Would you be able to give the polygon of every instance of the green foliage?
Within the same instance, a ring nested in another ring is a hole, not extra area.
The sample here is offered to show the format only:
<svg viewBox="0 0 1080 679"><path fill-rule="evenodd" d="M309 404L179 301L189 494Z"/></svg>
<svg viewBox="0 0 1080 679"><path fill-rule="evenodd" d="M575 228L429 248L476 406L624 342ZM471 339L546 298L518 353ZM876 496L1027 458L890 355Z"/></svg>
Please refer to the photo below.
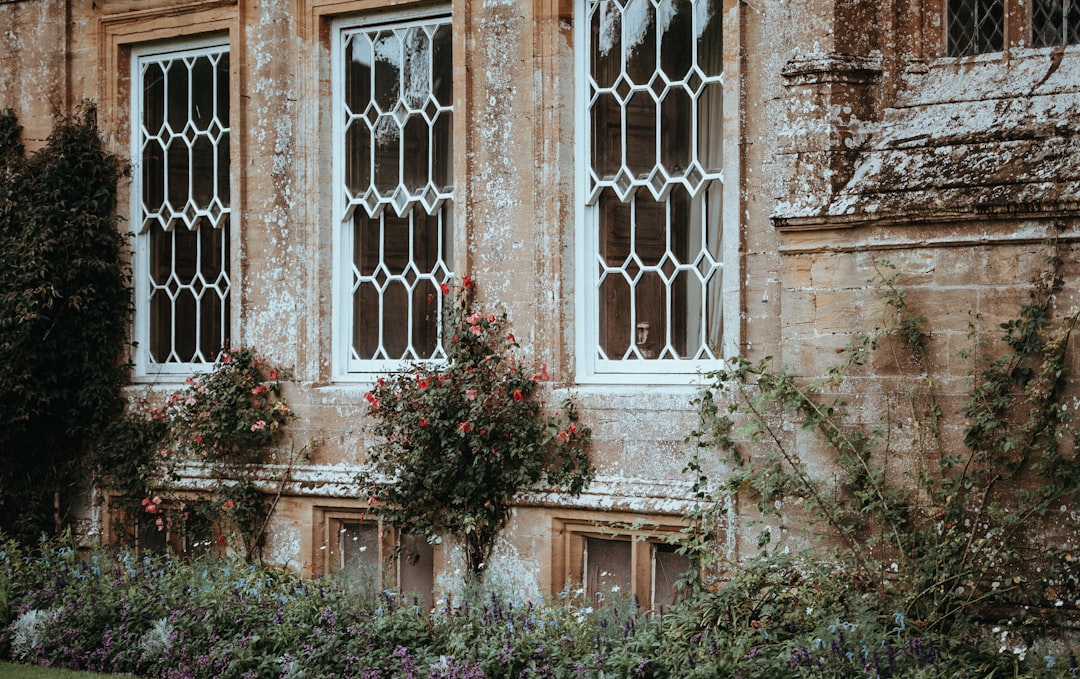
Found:
<svg viewBox="0 0 1080 679"><path fill-rule="evenodd" d="M93 477L100 488L117 492L121 496L136 502L150 494L159 476L160 458L167 425L162 412L153 408L149 416L138 410L131 411L110 423L100 444L89 454L88 461Z"/></svg>
<svg viewBox="0 0 1080 679"><path fill-rule="evenodd" d="M241 464L263 462L268 449L280 440L283 426L295 417L281 396L281 380L287 376L250 347L240 347L223 353L209 374L187 378L185 389L170 396L165 412L169 425L169 445L175 453L191 453L200 460L210 463Z"/></svg>
<svg viewBox="0 0 1080 679"><path fill-rule="evenodd" d="M661 614L648 614L626 599L593 610L576 590L539 601L502 600L494 596L457 605L442 600L430 613L399 592L363 593L331 578L305 582L291 571L210 559L181 562L166 557L136 558L129 553L78 552L65 542L49 542L30 549L12 543L0 544L0 592L11 592L10 607L0 609L0 656L60 667L170 679L205 677L322 677L466 679L489 677L640 677L671 678L760 677L873 678L1054 677L1076 672L1076 663L1066 655L1039 648L1020 653L996 632L992 648L920 628L898 611L879 616L868 604L867 593L847 587L845 573L796 559L753 561L718 593L697 596Z"/></svg>
<svg viewBox="0 0 1080 679"><path fill-rule="evenodd" d="M701 447L723 449L734 469L726 489L754 499L764 522L795 510L800 520L827 526L826 538L849 585L867 592L869 610L897 611L926 630L966 634L985 621L1008 623L1023 648L1059 620L1056 614L1080 601L1079 546L1070 538L1077 529L1074 512L1080 491L1079 443L1069 419L1067 347L1077 314L1053 321L1052 302L1062 283L1054 256L1048 273L1037 278L1018 318L1001 324L1004 351L992 356L980 342L967 356L975 359L961 424L965 449L951 448L942 435L944 419L935 391L942 379L927 372L925 352L932 342L922 317L912 317L889 264L879 262L877 282L885 300L883 323L848 347L844 361L816 381L773 369L768 358L753 364L741 359L716 374L697 402L702 422L696 433ZM841 397L828 394L844 377L883 350L903 383L885 403L880 423L872 426L856 420ZM831 460L804 461L788 433L793 426L816 432L833 456ZM909 473L896 473L900 456L907 456Z"/></svg>
<svg viewBox="0 0 1080 679"><path fill-rule="evenodd" d="M143 511L156 514L159 527L184 520L190 509L174 488L183 481L179 465L195 463L217 481L210 493L202 493L192 507L219 529L219 544L235 543L249 562L259 558L267 524L282 490L271 496L259 491L260 466L270 461L270 454L281 441L285 427L295 416L281 395L281 381L289 375L251 347L238 347L222 353L211 372L187 378L185 388L170 395L163 412L151 409L151 418L146 422L148 439L152 440L160 416L164 430L163 445L140 470L144 492L141 503ZM310 443L298 449L290 448L281 483L285 482L294 465L308 453Z"/></svg>
<svg viewBox="0 0 1080 679"><path fill-rule="evenodd" d="M83 474L79 472L85 454L99 444L124 407L119 391L126 378L126 369L120 360L125 346L130 293L122 240L115 215L116 184L122 170L118 160L104 151L98 132L95 108L87 103L75 116L58 122L45 147L29 158L23 157L15 117L9 111L0 116L0 371L4 376L0 390L0 526L27 541L60 527Z"/></svg>
<svg viewBox="0 0 1080 679"><path fill-rule="evenodd" d="M572 401L566 400L556 416L542 413L537 394L540 382L549 379L545 366L534 372L526 369L514 353L519 344L508 330L506 314L485 313L477 306L473 281L467 276L452 305L448 305L445 327L446 361L417 364L381 380L367 396L372 433L379 438L371 448L371 470L360 476L365 495L371 497L372 512L401 527L434 541L448 534L464 540L469 574L479 576L500 529L507 519L511 501L518 492L543 480L572 494L579 493L593 476L586 452L591 431L580 423Z"/></svg>

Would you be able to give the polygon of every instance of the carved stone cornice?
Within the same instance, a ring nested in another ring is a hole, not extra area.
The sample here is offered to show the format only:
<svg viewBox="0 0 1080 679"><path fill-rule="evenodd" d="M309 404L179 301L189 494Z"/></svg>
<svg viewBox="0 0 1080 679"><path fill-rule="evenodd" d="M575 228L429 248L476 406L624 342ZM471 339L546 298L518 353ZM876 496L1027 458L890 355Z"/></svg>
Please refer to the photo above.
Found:
<svg viewBox="0 0 1080 679"><path fill-rule="evenodd" d="M781 72L787 87L842 83L846 84L871 84L881 76L883 70L881 56L867 57L841 53L830 53L795 57L787 62Z"/></svg>

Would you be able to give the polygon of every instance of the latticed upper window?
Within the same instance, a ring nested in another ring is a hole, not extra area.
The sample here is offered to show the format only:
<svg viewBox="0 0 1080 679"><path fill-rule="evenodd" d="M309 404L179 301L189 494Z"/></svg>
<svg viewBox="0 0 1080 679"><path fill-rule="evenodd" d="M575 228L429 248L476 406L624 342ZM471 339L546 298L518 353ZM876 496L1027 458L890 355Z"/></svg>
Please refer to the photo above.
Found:
<svg viewBox="0 0 1080 679"><path fill-rule="evenodd" d="M1032 10L1032 44L1036 47L1045 47L1059 45L1080 43L1080 0L1034 0Z"/></svg>
<svg viewBox="0 0 1080 679"><path fill-rule="evenodd" d="M586 356L596 372L689 372L699 361L717 359L721 327L721 260L720 243L722 176L722 45L720 0L585 0L584 114L585 126L585 201L587 309Z"/></svg>
<svg viewBox="0 0 1080 679"><path fill-rule="evenodd" d="M1004 45L1005 28L1004 23L1004 0L950 0L948 8L948 55L953 56L965 56L1002 50Z"/></svg>
<svg viewBox="0 0 1080 679"><path fill-rule="evenodd" d="M452 275L452 46L449 16L437 16L398 22L345 26L336 33L336 71L334 80L336 213L339 230L336 353L346 372L382 371L406 361L442 358L441 332L442 286Z"/></svg>
<svg viewBox="0 0 1080 679"><path fill-rule="evenodd" d="M229 53L226 45L209 46L163 52L137 51L132 60L132 157L137 159L132 198L133 225L137 232L135 265L137 368L141 374L168 372L185 373L214 361L230 337L229 233L230 229L229 82Z"/></svg>
<svg viewBox="0 0 1080 679"><path fill-rule="evenodd" d="M947 55L952 56L964 56L1001 51L1007 46L1024 46L1043 47L1080 43L1080 0L949 0L947 22Z"/></svg>

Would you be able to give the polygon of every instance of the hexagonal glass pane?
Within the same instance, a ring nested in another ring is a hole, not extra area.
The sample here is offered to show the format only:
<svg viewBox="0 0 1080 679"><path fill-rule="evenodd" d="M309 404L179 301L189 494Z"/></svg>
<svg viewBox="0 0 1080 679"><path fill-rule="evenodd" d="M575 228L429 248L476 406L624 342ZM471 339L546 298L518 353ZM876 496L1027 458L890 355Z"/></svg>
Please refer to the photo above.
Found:
<svg viewBox="0 0 1080 679"><path fill-rule="evenodd" d="M361 276L370 277L374 275L376 269L381 261L381 220L376 218L370 218L360 210L354 214L353 226L354 230L353 241L353 264Z"/></svg>
<svg viewBox="0 0 1080 679"><path fill-rule="evenodd" d="M378 357L380 338L378 319L381 308L381 296L378 290L368 283L361 283L353 295L353 311L352 346L360 359L372 359Z"/></svg>
<svg viewBox="0 0 1080 679"><path fill-rule="evenodd" d="M452 112L446 111L441 113L432 124L431 139L431 183L441 191L447 192L451 190L453 182L453 163Z"/></svg>
<svg viewBox="0 0 1080 679"><path fill-rule="evenodd" d="M155 62L146 65L143 71L142 99L143 115L143 124L148 134L154 136L159 135L164 121L165 99L165 76L161 65Z"/></svg>
<svg viewBox="0 0 1080 679"><path fill-rule="evenodd" d="M145 210L152 212L158 212L162 207L164 200L165 157L164 150L157 140L149 140L143 148L141 167L142 202Z"/></svg>
<svg viewBox="0 0 1080 679"><path fill-rule="evenodd" d="M174 133L180 133L187 126L190 111L188 93L189 70L186 63L181 60L173 60L166 68L166 116L169 126Z"/></svg>
<svg viewBox="0 0 1080 679"><path fill-rule="evenodd" d="M418 194L429 182L430 156L430 144L429 135L431 131L423 117L415 114L410 116L404 127L402 141L404 149L404 162L402 170L403 185L406 189Z"/></svg>
<svg viewBox="0 0 1080 679"><path fill-rule="evenodd" d="M217 195L221 202L227 207L230 203L230 153L229 146L230 136L227 132L222 137L217 144L216 148L217 158L216 172L217 184Z"/></svg>
<svg viewBox="0 0 1080 679"><path fill-rule="evenodd" d="M216 91L215 101L216 109L216 116L220 124L226 127L229 127L230 96L229 83L230 85L229 64L230 62L228 53L221 53L216 56L217 60L215 69L216 77L215 81Z"/></svg>
<svg viewBox="0 0 1080 679"><path fill-rule="evenodd" d="M360 118L355 118L347 125L345 135L345 183L352 199L362 196L371 183L371 140L370 131L365 121Z"/></svg>
<svg viewBox="0 0 1080 679"><path fill-rule="evenodd" d="M353 114L360 114L367 108L371 100L373 55L372 46L366 34L356 34L348 37L345 47L344 88L344 94L345 104Z"/></svg>
<svg viewBox="0 0 1080 679"><path fill-rule="evenodd" d="M649 83L657 67L657 13L650 0L630 0L624 10L622 30L623 44L623 55L625 59L625 71L635 85L645 85Z"/></svg>
<svg viewBox="0 0 1080 679"><path fill-rule="evenodd" d="M696 0L694 8L694 35L697 41L698 66L702 70L706 77L720 77L722 73L722 16L720 0Z"/></svg>
<svg viewBox="0 0 1080 679"><path fill-rule="evenodd" d="M191 120L197 130L203 131L208 129L215 116L215 100L214 66L206 57L195 59L191 69Z"/></svg>
<svg viewBox="0 0 1080 679"><path fill-rule="evenodd" d="M621 166L623 152L622 141L622 108L614 96L606 93L600 93L590 112L592 127L592 168L600 178L612 178L617 174Z"/></svg>
<svg viewBox="0 0 1080 679"><path fill-rule="evenodd" d="M643 178L650 174L657 161L657 105L649 91L637 91L632 95L625 108L626 141L624 163L634 177Z"/></svg>
<svg viewBox="0 0 1080 679"><path fill-rule="evenodd" d="M215 170L216 164L216 149L212 141L206 136L200 135L194 139L191 150L191 158L192 168L191 173L192 197L196 205L201 209L206 209L214 197L217 174Z"/></svg>
<svg viewBox="0 0 1080 679"><path fill-rule="evenodd" d="M403 46L403 55L404 61L402 74L404 82L404 89L401 100L411 111L420 111L426 103L432 90L432 48L430 40L423 27L414 27L409 29L404 33Z"/></svg>
<svg viewBox="0 0 1080 679"><path fill-rule="evenodd" d="M385 211L382 218L383 222L382 244L383 252L382 261L392 275L399 276L404 274L412 262L411 253L412 232L410 215L399 217Z"/></svg>
<svg viewBox="0 0 1080 679"><path fill-rule="evenodd" d="M204 219L197 232L199 239L199 270L204 279L212 285L217 285L222 272L228 270L227 262L228 256L226 245L225 229L214 228Z"/></svg>
<svg viewBox="0 0 1080 679"><path fill-rule="evenodd" d="M375 37L373 46L374 60L374 100L380 111L384 113L391 112L398 101L400 89L400 73L402 65L402 57L400 39L392 32L386 31L380 33Z"/></svg>
<svg viewBox="0 0 1080 679"><path fill-rule="evenodd" d="M630 204L619 201L611 189L605 189L601 195L600 204L599 254L603 261L610 266L619 266L631 254L631 240L632 216Z"/></svg>
<svg viewBox="0 0 1080 679"><path fill-rule="evenodd" d="M667 207L665 203L658 203L650 199L643 192L635 195L633 203L635 216L634 233L634 251L645 266L657 266L667 251Z"/></svg>
<svg viewBox="0 0 1080 679"><path fill-rule="evenodd" d="M667 93L661 104L661 126L660 130L661 148L661 163L670 176L679 178L691 161L691 137L693 130L693 103L688 92L680 86L673 86Z"/></svg>
<svg viewBox="0 0 1080 679"><path fill-rule="evenodd" d="M706 172L712 174L721 172L723 159L722 108L722 82L715 81L707 84L697 102L698 121L697 132L697 159Z"/></svg>
<svg viewBox="0 0 1080 679"><path fill-rule="evenodd" d="M433 356L438 346L439 315L438 308L440 297L438 288L430 279L419 280L412 293L412 301L411 312L412 316L411 341L417 359L427 359Z"/></svg>
<svg viewBox="0 0 1080 679"><path fill-rule="evenodd" d="M613 2L599 2L593 7L590 19L591 43L591 74L598 88L611 88L622 72L622 13Z"/></svg>
<svg viewBox="0 0 1080 679"><path fill-rule="evenodd" d="M451 28L449 24L443 23L436 28L432 37L432 78L431 91L433 96L440 106L448 108L453 105L452 70L452 39Z"/></svg>
<svg viewBox="0 0 1080 679"><path fill-rule="evenodd" d="M384 197L391 195L399 184L400 170L400 129L391 116L381 116L375 128L374 135L374 183Z"/></svg>
<svg viewBox="0 0 1080 679"><path fill-rule="evenodd" d="M190 175L189 150L181 138L174 138L167 151L167 192L168 200L174 210L179 210L187 202L189 194L189 179Z"/></svg>
<svg viewBox="0 0 1080 679"><path fill-rule="evenodd" d="M688 47L696 37L693 32L694 8L690 0L662 0L657 9L660 34L660 69L670 81L684 80L693 63L693 53Z"/></svg>
<svg viewBox="0 0 1080 679"><path fill-rule="evenodd" d="M399 281L391 280L382 296L381 318L382 322L382 345L388 357L393 360L407 358L410 338L409 334L410 324L408 309L410 294L406 286Z"/></svg>
<svg viewBox="0 0 1080 679"><path fill-rule="evenodd" d="M634 288L634 300L635 320L634 327L636 352L641 359L657 359L666 345L667 319L667 288L661 276L655 272L644 272Z"/></svg>
<svg viewBox="0 0 1080 679"><path fill-rule="evenodd" d="M599 328L600 346L606 356L613 359L620 359L626 354L631 345L631 288L624 276L608 274L600 283L598 292L599 310Z"/></svg>

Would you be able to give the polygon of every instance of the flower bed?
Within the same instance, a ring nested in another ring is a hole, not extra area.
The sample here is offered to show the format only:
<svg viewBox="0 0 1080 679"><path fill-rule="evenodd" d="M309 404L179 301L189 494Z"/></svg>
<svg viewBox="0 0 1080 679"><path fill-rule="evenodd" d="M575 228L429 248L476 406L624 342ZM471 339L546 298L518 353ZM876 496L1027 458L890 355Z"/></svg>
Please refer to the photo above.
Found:
<svg viewBox="0 0 1080 679"><path fill-rule="evenodd" d="M545 602L509 602L491 594L463 597L455 606L444 600L432 611L421 610L417 599L394 592L363 592L330 579L304 580L289 570L215 561L180 562L169 558L93 553L82 557L68 545L46 543L31 553L9 542L0 549L0 656L21 662L176 679L184 677L655 677L976 677L1007 668L1009 676L1060 676L1077 670L1067 653L1057 657L1023 645L998 648L999 632L983 646L924 634L900 615L875 612L858 593L841 591L836 573L816 573L804 564L770 562L752 565L717 594L701 593L662 614L646 614L629 601L585 602L580 591L569 590Z"/></svg>

